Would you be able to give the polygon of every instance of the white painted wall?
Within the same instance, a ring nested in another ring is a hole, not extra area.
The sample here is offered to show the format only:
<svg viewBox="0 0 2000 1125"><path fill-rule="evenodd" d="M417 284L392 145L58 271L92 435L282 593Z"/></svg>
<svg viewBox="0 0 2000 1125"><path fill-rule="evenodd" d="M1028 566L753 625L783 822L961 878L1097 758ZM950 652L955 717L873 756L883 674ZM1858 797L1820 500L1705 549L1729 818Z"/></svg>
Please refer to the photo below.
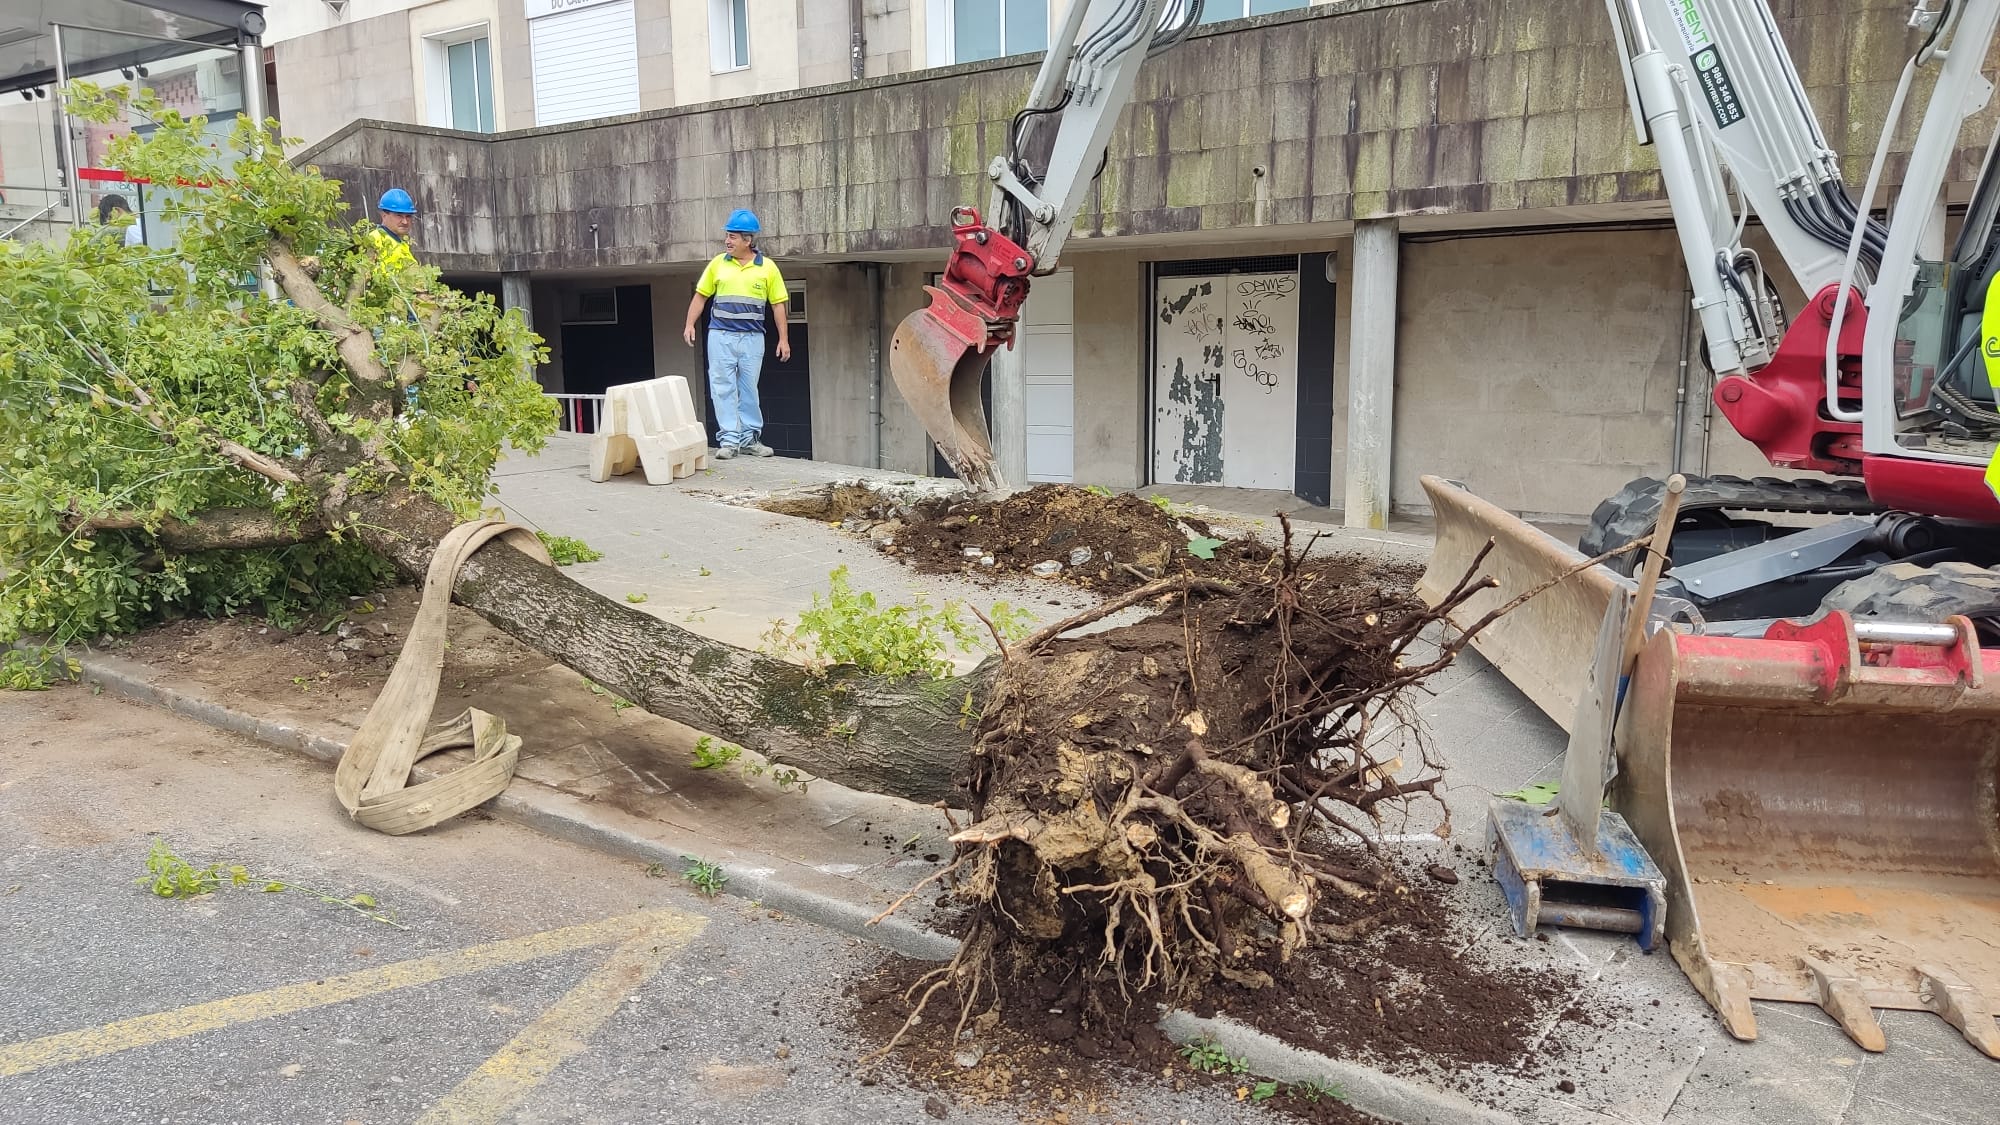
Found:
<svg viewBox="0 0 2000 1125"><path fill-rule="evenodd" d="M671 0L671 24L673 32L674 102L681 105L793 90L799 86L798 13L796 5L765 0L749 0L747 9L749 40L749 68L715 74L711 52L711 0Z"/></svg>

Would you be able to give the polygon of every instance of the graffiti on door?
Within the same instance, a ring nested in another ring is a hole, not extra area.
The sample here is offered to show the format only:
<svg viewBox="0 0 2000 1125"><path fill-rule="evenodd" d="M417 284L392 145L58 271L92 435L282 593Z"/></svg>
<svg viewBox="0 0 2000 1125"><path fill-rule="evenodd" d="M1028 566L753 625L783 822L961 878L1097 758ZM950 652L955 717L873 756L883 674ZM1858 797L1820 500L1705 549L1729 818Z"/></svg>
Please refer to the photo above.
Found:
<svg viewBox="0 0 2000 1125"><path fill-rule="evenodd" d="M1223 315L1219 310L1224 302L1216 284L1208 280L1161 281L1157 322L1162 327L1155 350L1156 376L1161 393L1158 404L1161 438L1156 459L1155 478L1184 483L1213 483L1221 479L1224 404L1220 384L1225 356Z"/></svg>
<svg viewBox="0 0 2000 1125"><path fill-rule="evenodd" d="M1292 484L1297 405L1297 344L1300 314L1296 273L1161 278L1157 283L1154 338L1156 428L1153 478L1161 482L1218 483L1243 487L1284 488Z"/></svg>

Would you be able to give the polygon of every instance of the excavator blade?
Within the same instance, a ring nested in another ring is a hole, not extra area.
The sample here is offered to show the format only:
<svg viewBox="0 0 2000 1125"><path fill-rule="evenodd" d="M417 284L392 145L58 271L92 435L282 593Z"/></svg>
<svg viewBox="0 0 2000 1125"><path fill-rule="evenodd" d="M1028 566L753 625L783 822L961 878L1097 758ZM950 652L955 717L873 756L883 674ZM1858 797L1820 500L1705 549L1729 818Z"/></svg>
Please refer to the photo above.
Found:
<svg viewBox="0 0 2000 1125"><path fill-rule="evenodd" d="M1610 797L1667 879L1666 937L1676 961L1738 1039L1757 1035L1751 999L1818 1004L1863 1048L1879 1052L1886 1045L1872 1008L1931 1010L1948 1020L1982 1053L2000 1059L2000 814L2000 651L1980 651L1970 619L1953 617L1950 629L1911 627L1897 640L1892 630L1836 613L1812 624L1778 623L1763 637L1692 636L1662 629L1641 652L1617 726L1620 771Z"/></svg>
<svg viewBox="0 0 2000 1125"><path fill-rule="evenodd" d="M1637 588L1633 581L1599 565L1580 571L1489 624L1473 641L1473 647L1556 722L1569 729L1593 662L1595 639L1616 591ZM1416 590L1433 607L1457 585L1490 541L1493 545L1480 566L1480 573L1495 578L1497 585L1468 599L1449 615L1452 624L1464 629L1497 607L1588 561L1580 552L1454 483L1434 476L1420 478L1435 513L1436 541L1428 567Z"/></svg>
<svg viewBox="0 0 2000 1125"><path fill-rule="evenodd" d="M982 376L991 359L991 350L983 348L984 332L973 313L944 290L926 286L933 304L906 317L892 336L889 363L896 386L957 476L974 492L994 492L1002 486L991 444L981 396Z"/></svg>
<svg viewBox="0 0 2000 1125"><path fill-rule="evenodd" d="M1780 621L1761 637L1699 636L1661 628L1642 650L1615 720L1616 775L1609 799L1666 878L1666 942L1680 966L1737 1038L1756 1037L1752 999L1817 1003L1866 1050L1885 1046L1874 1008L1929 1009L1949 1021L1981 1053L2000 1059L2000 777L2000 651L1980 651L1970 620L1955 617L1947 639L1934 625L1897 629L1836 613L1808 625ZM1569 728L1589 683L1595 639L1611 601L1633 582L1597 565L1570 576L1486 627L1474 646L1553 719ZM1580 552L1447 480L1424 477L1436 520L1436 549L1418 592L1433 606L1451 592L1491 541L1479 571L1498 580L1451 615L1459 627L1587 561Z"/></svg>

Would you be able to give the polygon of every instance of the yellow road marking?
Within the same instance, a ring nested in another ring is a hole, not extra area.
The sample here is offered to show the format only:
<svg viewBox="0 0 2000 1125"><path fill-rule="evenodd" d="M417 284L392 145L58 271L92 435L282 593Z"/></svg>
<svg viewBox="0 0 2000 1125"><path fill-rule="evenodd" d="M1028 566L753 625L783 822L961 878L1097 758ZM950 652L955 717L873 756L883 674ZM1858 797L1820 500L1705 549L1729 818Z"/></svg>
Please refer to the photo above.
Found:
<svg viewBox="0 0 2000 1125"><path fill-rule="evenodd" d="M312 982L279 987L12 1044L0 1045L0 1078L80 1061L232 1026L614 942L640 938L677 949L703 928L706 919L673 910L657 909L470 947Z"/></svg>
<svg viewBox="0 0 2000 1125"><path fill-rule="evenodd" d="M641 935L619 947L607 962L594 971L421 1117L415 1125L487 1125L500 1119L563 1062L580 1051L632 991L654 975L702 926L683 924L674 932L658 931Z"/></svg>

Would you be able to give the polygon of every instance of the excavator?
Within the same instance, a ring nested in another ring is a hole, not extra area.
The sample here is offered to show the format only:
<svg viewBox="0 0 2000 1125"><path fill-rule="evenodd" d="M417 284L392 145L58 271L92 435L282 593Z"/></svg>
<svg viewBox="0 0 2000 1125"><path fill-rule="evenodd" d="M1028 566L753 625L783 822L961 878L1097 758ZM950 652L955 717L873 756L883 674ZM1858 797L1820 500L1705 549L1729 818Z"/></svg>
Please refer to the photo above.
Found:
<svg viewBox="0 0 2000 1125"><path fill-rule="evenodd" d="M1948 254L1944 191L1968 118L1987 106L1994 88L1981 72L2000 20L2000 0L1920 0L1910 9L1908 52L1858 201L1850 193L1764 0L1606 0L1638 139L1656 152L1691 288L1716 410L1777 469L1813 476L1679 479L1671 526L1657 529L1670 482L1641 478L1600 504L1574 547L1439 476L1421 478L1436 520L1436 548L1418 591L1435 605L1479 555L1498 584L1454 615L1460 627L1522 593L1556 583L1474 638L1479 652L1572 736L1586 723L1600 621L1635 590L1639 552L1593 562L1658 530L1669 545L1641 615L1648 637L1618 689L1607 805L1625 819L1665 878L1665 936L1672 955L1736 1038L1756 1038L1755 999L1818 1004L1864 1049L1886 1047L1873 1008L1934 1010L1984 1054L2000 1059L2000 813L2000 649L2000 557L2000 409L2000 133L1986 138L1984 162ZM1928 86L1898 192L1883 221L1870 208L1913 90ZM1753 214L1782 262L1766 262L1743 238ZM1778 267L1808 296L1800 310L1781 307Z"/></svg>
<svg viewBox="0 0 2000 1125"><path fill-rule="evenodd" d="M1637 136L1658 158L1685 264L1716 409L1777 468L1803 477L1638 479L1602 503L1572 545L1446 479L1424 476L1437 542L1418 592L1435 605L1476 564L1494 584L1452 615L1458 628L1534 593L1475 637L1475 648L1560 726L1613 725L1602 795L1664 877L1664 935L1670 953L1735 1038L1756 1038L1755 1000L1818 1004L1864 1049L1885 1049L1876 1007L1935 1011L1985 1055L2000 1058L2000 648L2000 538L2000 405L2000 133L1993 138L1948 254L1944 192L1966 122L1993 94L1982 68L2000 22L2000 0L1915 0L1908 19L1910 47L1859 198L1850 193L1765 0L1605 0ZM997 348L1009 347L1033 278L1051 273L1145 59L1181 41L1199 20L1202 0L1073 0L989 175L995 187L985 216L969 205L953 212L953 252L928 304L898 326L889 353L893 379L956 474L976 492L1002 489L981 401L981 382ZM1908 103L1921 90L1921 109L1895 201L1880 218L1872 205ZM1603 637L1631 615L1637 655L1611 691L1597 690ZM1768 263L1744 238L1753 216L1781 261ZM1799 310L1783 308L1780 268L1809 296ZM1640 539L1667 544L1639 583Z"/></svg>

